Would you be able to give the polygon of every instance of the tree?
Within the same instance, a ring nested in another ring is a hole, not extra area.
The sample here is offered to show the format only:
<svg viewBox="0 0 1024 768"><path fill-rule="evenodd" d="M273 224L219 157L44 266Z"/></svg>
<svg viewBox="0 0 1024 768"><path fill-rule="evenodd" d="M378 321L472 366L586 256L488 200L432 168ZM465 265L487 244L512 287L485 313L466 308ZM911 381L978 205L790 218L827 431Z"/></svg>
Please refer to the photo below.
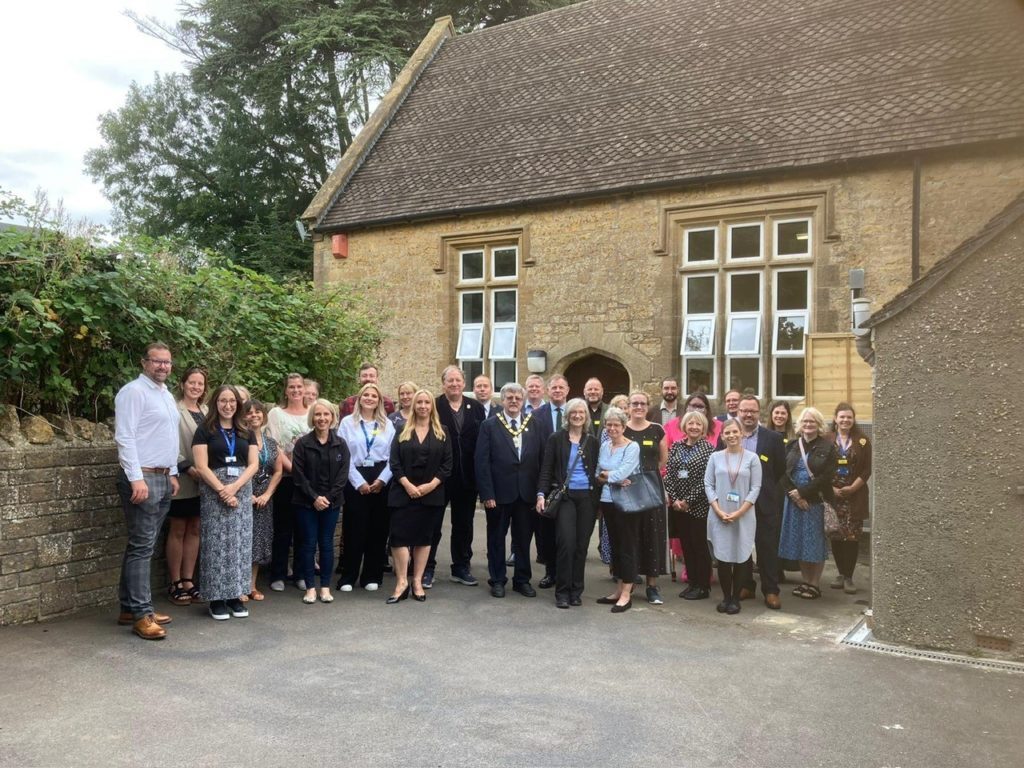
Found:
<svg viewBox="0 0 1024 768"><path fill-rule="evenodd" d="M278 277L309 276L309 247L300 241L294 224L437 16L452 15L462 31L492 25L567 4L569 0L525 0L412 2L408 0L196 0L182 4L183 18L173 26L132 15L140 29L178 50L187 59L188 75L158 76L150 86L133 85L123 107L100 117L103 146L87 153L86 168L116 207L116 225L152 236L178 236L199 247L217 249L241 265Z"/></svg>

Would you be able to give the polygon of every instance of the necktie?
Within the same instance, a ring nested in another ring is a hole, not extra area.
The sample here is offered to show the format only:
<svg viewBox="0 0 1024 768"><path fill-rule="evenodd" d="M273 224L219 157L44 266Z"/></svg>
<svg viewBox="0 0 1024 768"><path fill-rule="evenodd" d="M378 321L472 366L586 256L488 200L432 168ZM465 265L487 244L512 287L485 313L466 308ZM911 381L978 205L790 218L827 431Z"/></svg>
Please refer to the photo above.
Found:
<svg viewBox="0 0 1024 768"><path fill-rule="evenodd" d="M517 423L516 419L512 419L510 425L513 432L516 431L517 427Z"/></svg>
<svg viewBox="0 0 1024 768"><path fill-rule="evenodd" d="M556 412L555 431L559 430L562 425L562 407L556 407Z"/></svg>

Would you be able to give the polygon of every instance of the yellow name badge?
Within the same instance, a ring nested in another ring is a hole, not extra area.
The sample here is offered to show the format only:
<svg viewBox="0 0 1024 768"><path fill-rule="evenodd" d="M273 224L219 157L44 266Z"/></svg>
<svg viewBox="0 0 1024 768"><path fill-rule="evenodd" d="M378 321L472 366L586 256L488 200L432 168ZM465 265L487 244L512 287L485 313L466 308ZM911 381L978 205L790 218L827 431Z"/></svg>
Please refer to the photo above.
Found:
<svg viewBox="0 0 1024 768"><path fill-rule="evenodd" d="M841 465L847 465L848 463L848 459L844 458L839 458L838 460L838 464Z"/></svg>
<svg viewBox="0 0 1024 768"><path fill-rule="evenodd" d="M769 460L768 456L761 453L760 458L763 462L768 462Z"/></svg>
<svg viewBox="0 0 1024 768"><path fill-rule="evenodd" d="M651 440L645 440L641 443L645 446L653 446L654 442Z"/></svg>

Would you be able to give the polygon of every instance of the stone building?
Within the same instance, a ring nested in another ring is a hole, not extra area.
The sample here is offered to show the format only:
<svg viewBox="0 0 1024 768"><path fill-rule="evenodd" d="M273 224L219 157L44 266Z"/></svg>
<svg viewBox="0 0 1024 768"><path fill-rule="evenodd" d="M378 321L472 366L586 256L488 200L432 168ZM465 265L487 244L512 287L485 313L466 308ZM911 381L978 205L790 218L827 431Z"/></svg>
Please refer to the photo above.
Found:
<svg viewBox="0 0 1024 768"><path fill-rule="evenodd" d="M441 368L453 361L502 382L527 376L528 356L547 373L565 372L576 394L589 374L601 376L610 392L641 386L656 391L660 378L672 374L718 401L730 386L831 409L840 398L855 402L861 419L871 421L871 371L854 349L850 299L863 276L863 292L879 306L905 288L1024 189L1024 7L1011 0L830 0L763 0L592 0L492 28L457 36L448 18L438 20L304 216L314 236L314 274L318 284L359 283L383 301L388 311L382 361L389 385L408 378L436 388Z"/></svg>
<svg viewBox="0 0 1024 768"><path fill-rule="evenodd" d="M1024 393L1024 306L1019 295L1024 282L1024 193L969 240L964 242L870 319L875 357L875 505L878 510L872 529L872 562L874 633L882 639L963 652L1000 651L1024 661L1024 500Z"/></svg>

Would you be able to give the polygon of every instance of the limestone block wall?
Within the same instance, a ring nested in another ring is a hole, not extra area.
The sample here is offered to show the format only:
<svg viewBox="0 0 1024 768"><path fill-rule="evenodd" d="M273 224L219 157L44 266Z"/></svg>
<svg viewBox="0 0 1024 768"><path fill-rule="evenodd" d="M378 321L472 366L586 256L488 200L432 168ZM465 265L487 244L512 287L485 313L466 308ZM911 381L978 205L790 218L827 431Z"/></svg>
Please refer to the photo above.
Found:
<svg viewBox="0 0 1024 768"><path fill-rule="evenodd" d="M519 271L519 350L547 349L550 373L575 352L587 349L608 353L626 366L633 385L656 389L661 376L680 370L681 299L680 254L657 255L665 208L693 205L726 205L739 200L824 193L828 201L816 235L812 331L818 333L846 332L849 325L848 270L866 269L867 293L877 309L911 283L913 160L899 157L826 170L796 172L595 199L372 228L348 233L348 258L333 258L329 236L314 245L314 274L319 285L343 282L362 286L390 309L382 352L383 380L389 389L406 378L437 388L439 371L454 358L457 320L453 270L437 271L439 246L445 238L513 229L524 230L524 264ZM921 265L926 268L985 223L1024 188L1024 148L1018 143L968 151L956 149L922 158Z"/></svg>
<svg viewBox="0 0 1024 768"><path fill-rule="evenodd" d="M876 328L874 475L875 499L872 526L872 601L876 635L883 640L968 653L998 652L1024 661L1024 453L1024 424L1020 417L1024 404L1024 307L1019 296L1024 280L1024 221L1020 221L971 257L916 303Z"/></svg>
<svg viewBox="0 0 1024 768"><path fill-rule="evenodd" d="M106 604L116 610L116 592L125 540L123 516L115 488L116 450L108 431L99 426L91 441L77 436L67 439L37 423L43 420L24 420L25 433L0 439L0 625L28 622L59 616L84 607ZM153 576L162 578L162 568L155 565Z"/></svg>

